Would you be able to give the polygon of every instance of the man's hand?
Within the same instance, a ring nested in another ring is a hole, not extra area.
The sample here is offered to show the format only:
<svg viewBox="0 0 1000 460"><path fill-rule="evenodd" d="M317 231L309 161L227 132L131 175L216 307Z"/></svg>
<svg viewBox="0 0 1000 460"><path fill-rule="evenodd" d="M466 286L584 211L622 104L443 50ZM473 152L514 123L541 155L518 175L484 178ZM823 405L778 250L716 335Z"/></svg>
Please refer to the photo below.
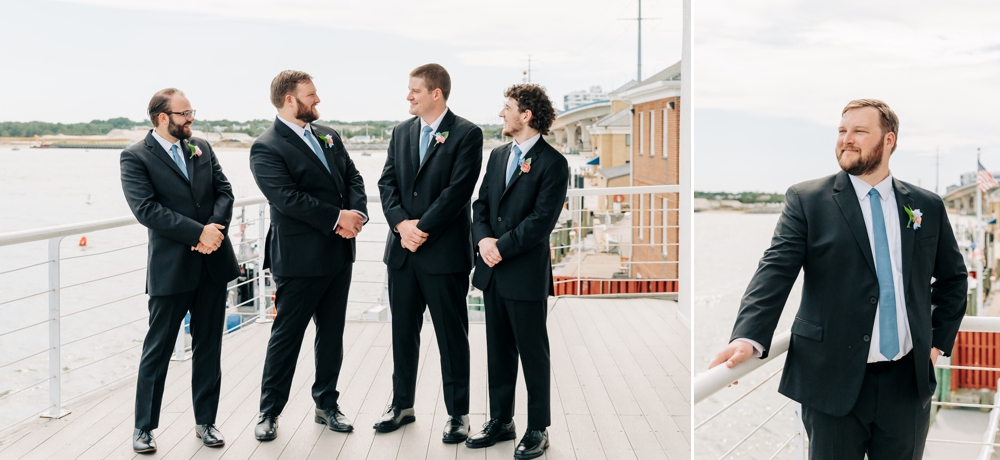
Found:
<svg viewBox="0 0 1000 460"><path fill-rule="evenodd" d="M485 237L478 244L480 254L484 261L490 268L503 261L496 244L498 240L494 238Z"/></svg>
<svg viewBox="0 0 1000 460"><path fill-rule="evenodd" d="M942 351L936 348L936 347L932 347L930 355L932 364L933 366L937 366L936 365L937 358L941 355Z"/></svg>
<svg viewBox="0 0 1000 460"><path fill-rule="evenodd" d="M213 250L212 250L200 242L199 242L197 246L190 247L192 251L196 251L202 254L207 255L215 251Z"/></svg>
<svg viewBox="0 0 1000 460"><path fill-rule="evenodd" d="M412 252L416 252L419 247L426 241L429 235L418 228L417 227L418 220L414 219L401 221L396 227L396 231L400 234L402 247L406 248Z"/></svg>
<svg viewBox="0 0 1000 460"><path fill-rule="evenodd" d="M340 217L335 233L340 236L346 239L355 238L360 232L362 230L364 218L360 213L350 210L341 210Z"/></svg>
<svg viewBox="0 0 1000 460"><path fill-rule="evenodd" d="M217 250L220 247L225 235L220 231L226 228L220 224L212 223L211 224L205 225L200 237L198 246L204 246L210 252ZM196 246L195 250L198 250Z"/></svg>
<svg viewBox="0 0 1000 460"><path fill-rule="evenodd" d="M738 364L744 362L754 355L754 348L752 344L742 340L734 340L721 350L715 357L710 364L709 369L710 369L720 364L725 363L728 368L732 368ZM738 384L738 381L734 381L733 384Z"/></svg>

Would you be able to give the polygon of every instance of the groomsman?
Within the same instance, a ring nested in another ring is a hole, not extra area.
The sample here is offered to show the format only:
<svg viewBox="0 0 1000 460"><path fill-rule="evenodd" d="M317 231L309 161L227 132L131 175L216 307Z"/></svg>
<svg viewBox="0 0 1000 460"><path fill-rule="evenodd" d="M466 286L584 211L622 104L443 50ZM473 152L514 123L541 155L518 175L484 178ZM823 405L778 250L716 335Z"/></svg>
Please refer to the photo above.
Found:
<svg viewBox="0 0 1000 460"><path fill-rule="evenodd" d="M311 389L315 405L315 421L339 432L352 432L352 423L341 411L336 387L343 358L343 333L355 251L355 238L367 221L367 201L362 177L351 160L337 132L328 127L312 123L320 117L316 107L320 101L310 75L299 71L286 70L277 75L271 83L271 102L279 110L274 123L251 146L250 167L257 184L270 203L271 225L266 239L264 268L270 267L276 286L277 312L267 350L261 386L260 413L254 436L264 442L277 437L277 419L286 404L305 330L310 320L316 324L315 355L315 381Z"/></svg>
<svg viewBox="0 0 1000 460"><path fill-rule="evenodd" d="M454 114L446 105L451 87L450 74L439 64L426 64L410 72L408 99L413 118L395 126L388 150L388 155L379 184L383 210L390 228L385 248L384 261L388 267L388 280L393 333L393 398L384 415L373 427L379 432L390 432L414 420L414 392L416 383L420 333L425 308L429 309L439 347L445 405L449 415L442 438L444 443L460 443L469 435L469 358L467 296L473 255L470 225L470 202L482 165L483 134L478 126Z"/></svg>
<svg viewBox="0 0 1000 460"><path fill-rule="evenodd" d="M193 408L196 424L195 434L209 447L223 446L225 440L215 425L221 386L221 348L226 306L226 284L240 274L230 241L224 232L232 217L234 198L229 184L209 143L192 137L190 126L196 115L185 95L177 89L169 88L155 93L149 103L148 113L154 127L145 138L124 150L120 158L122 187L129 207L139 222L149 230L146 292L149 296L149 328L144 341L137 379L133 447L136 452L149 453L157 451L152 431L157 428L168 364L182 321L187 313L191 314L190 327L193 342L192 383Z"/></svg>
<svg viewBox="0 0 1000 460"><path fill-rule="evenodd" d="M512 137L514 142L492 149L478 199L473 204L473 238L479 248L472 284L484 292L486 319L490 419L482 431L465 441L469 448L491 447L498 441L515 439L516 433L513 421L515 388L519 356L523 367L528 399L528 427L514 453L514 459L528 459L542 456L549 443L546 429L550 424L550 358L546 324L548 296L554 294L551 266L549 238L563 208L567 190L569 170L566 158L540 137L547 133L555 117L555 111L543 88L532 83L509 87L505 93L506 103L499 116L504 119L503 134Z"/></svg>

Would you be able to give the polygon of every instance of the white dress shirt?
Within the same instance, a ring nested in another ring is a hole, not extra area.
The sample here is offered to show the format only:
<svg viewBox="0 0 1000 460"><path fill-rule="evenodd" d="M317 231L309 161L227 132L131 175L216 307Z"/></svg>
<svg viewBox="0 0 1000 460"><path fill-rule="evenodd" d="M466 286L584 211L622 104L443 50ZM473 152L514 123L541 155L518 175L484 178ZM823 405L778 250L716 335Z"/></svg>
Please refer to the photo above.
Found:
<svg viewBox="0 0 1000 460"><path fill-rule="evenodd" d="M518 163L511 164L509 155L507 159L507 173L505 178L510 177L514 168L516 168L519 162L524 160L525 156L540 138L542 134L537 134L526 140L523 144L519 144L515 139L511 149L511 154L513 154L513 146L517 146L520 150L520 157Z"/></svg>
<svg viewBox="0 0 1000 460"><path fill-rule="evenodd" d="M158 134L154 129L151 132L154 138L161 146L167 154L172 163L174 160L170 150L171 150L171 146L176 145L178 148L179 155L186 167L187 158L181 150L180 140L174 143L171 143Z"/></svg>
<svg viewBox="0 0 1000 460"><path fill-rule="evenodd" d="M322 140L315 136L315 133L312 132L311 125L308 123L303 127L286 120L279 115L276 117L287 126L298 136L303 140L308 147L312 150L312 142L304 135L308 131L318 145L320 145L322 150ZM356 210L350 210L361 215L363 219L363 223L368 223L368 216L361 212ZM339 223L340 215L339 214L333 228L335 231Z"/></svg>
<svg viewBox="0 0 1000 460"><path fill-rule="evenodd" d="M905 304L905 289L902 272L901 239L901 223L892 183L892 173L874 187L854 175L849 176L858 198L865 224L872 255L874 260L875 253L871 206L869 194L872 187L878 190L885 222L886 234L889 247L896 304L895 307L896 313L898 337L900 341L899 351L895 356L886 357L881 354L880 345L879 319L882 306L877 304L875 320L869 344L868 363L896 360L904 356L911 351L913 347ZM754 357L761 357L764 349L760 343L745 338L736 338L754 345ZM877 270L877 259L873 261Z"/></svg>

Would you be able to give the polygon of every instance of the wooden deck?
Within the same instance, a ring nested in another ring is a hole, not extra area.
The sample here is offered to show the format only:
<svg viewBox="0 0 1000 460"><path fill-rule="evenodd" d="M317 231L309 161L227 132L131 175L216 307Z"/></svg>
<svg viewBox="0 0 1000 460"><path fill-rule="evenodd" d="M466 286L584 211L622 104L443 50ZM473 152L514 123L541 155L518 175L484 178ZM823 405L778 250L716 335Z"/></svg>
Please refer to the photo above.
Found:
<svg viewBox="0 0 1000 460"><path fill-rule="evenodd" d="M159 450L155 455L136 455L131 448L134 401L134 380L67 405L72 414L60 420L35 419L0 434L0 458L65 459L137 458L212 459L336 458L347 459L511 459L517 441L503 442L491 448L474 450L462 445L444 445L439 439L447 416L442 399L438 352L430 323L423 328L415 409L417 421L391 434L376 434L371 427L390 399L392 365L390 324L374 322L348 322L345 333L345 356L339 384L342 410L355 422L355 431L349 435L332 432L314 422L310 387L313 379L312 326L308 331L293 383L291 398L279 420L279 438L264 444L253 439L269 325L255 325L226 338L223 347L223 385L217 424L228 442L223 448L207 448L195 437L190 388L190 361L173 363L168 374L159 429L154 431ZM553 303L548 322L552 360L552 425L549 429L551 445L545 458L690 459L690 332L676 317L676 302L641 299L563 299ZM487 420L488 408L485 330L483 323L470 325L472 356L471 422L474 433ZM515 419L519 438L526 425L526 394L519 374Z"/></svg>

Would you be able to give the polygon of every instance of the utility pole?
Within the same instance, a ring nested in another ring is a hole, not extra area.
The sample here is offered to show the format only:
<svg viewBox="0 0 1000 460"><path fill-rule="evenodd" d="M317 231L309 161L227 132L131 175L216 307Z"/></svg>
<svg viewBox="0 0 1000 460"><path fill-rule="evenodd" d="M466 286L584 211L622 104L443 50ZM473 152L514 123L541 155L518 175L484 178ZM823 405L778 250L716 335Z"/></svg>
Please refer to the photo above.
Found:
<svg viewBox="0 0 1000 460"><path fill-rule="evenodd" d="M939 147L936 147L936 164L935 187L935 194L939 194Z"/></svg>
<svg viewBox="0 0 1000 460"><path fill-rule="evenodd" d="M528 66L527 70L523 71L523 82L531 84L531 71L532 73L531 64L531 56L529 53L527 61L528 65Z"/></svg>
<svg viewBox="0 0 1000 460"><path fill-rule="evenodd" d="M641 75L642 76L641 64L642 58L642 50L641 46L642 40L642 30L641 25L642 21L641 6L641 0L638 0L638 15L637 19L638 27L638 41L637 70L637 83L642 81Z"/></svg>

